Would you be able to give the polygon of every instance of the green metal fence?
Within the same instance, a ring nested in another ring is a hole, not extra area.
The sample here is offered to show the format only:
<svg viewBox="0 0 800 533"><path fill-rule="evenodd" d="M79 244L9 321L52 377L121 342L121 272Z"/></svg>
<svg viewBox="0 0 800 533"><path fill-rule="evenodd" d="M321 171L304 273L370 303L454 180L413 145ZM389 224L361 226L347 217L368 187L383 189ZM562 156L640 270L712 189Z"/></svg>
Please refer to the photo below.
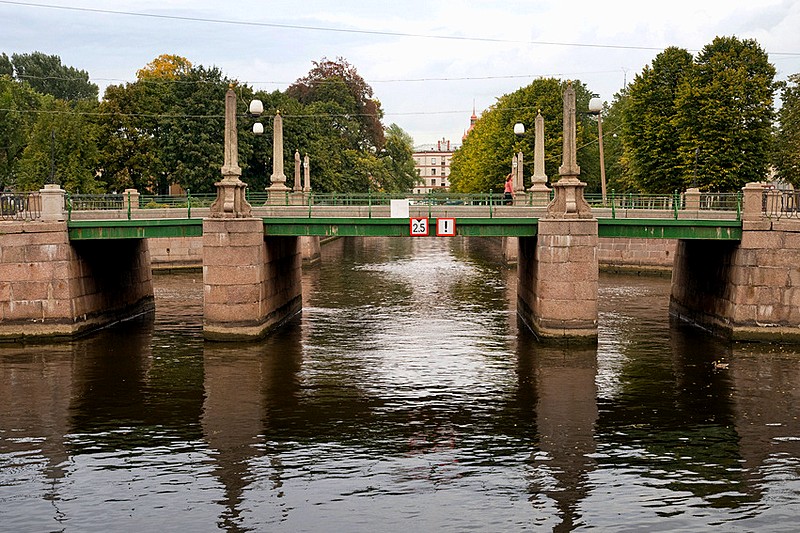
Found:
<svg viewBox="0 0 800 533"><path fill-rule="evenodd" d="M407 200L410 206L480 206L489 208L489 217L494 216L498 207L511 204L504 199L502 193L467 194L443 192L433 192L422 194L372 192L354 194L330 193L296 193L289 190L283 192L248 191L246 197L251 206L308 206L308 217L313 217L314 208L326 206L337 207L368 207L369 217L373 214L372 207L390 206L392 200ZM685 194L656 195L633 193L617 194L612 190L604 202L600 194L585 194L586 201L594 208L607 208L611 210L611 218L630 216L630 211L660 211L662 217L679 218L680 214L704 211L736 212L738 220L741 210L741 193L703 193L688 200ZM135 196L128 193L95 195L75 194L66 196L70 220L74 211L115 210L126 211L126 218L131 219L131 209L185 209L187 218L192 218L192 209L210 207L216 198L216 193L192 194L188 192L184 195L139 195L137 206ZM781 201L765 197L765 205L781 205L785 207L775 210L778 216L797 216L798 197L781 196ZM533 195L527 193L521 202L518 196L514 206L532 206Z"/></svg>

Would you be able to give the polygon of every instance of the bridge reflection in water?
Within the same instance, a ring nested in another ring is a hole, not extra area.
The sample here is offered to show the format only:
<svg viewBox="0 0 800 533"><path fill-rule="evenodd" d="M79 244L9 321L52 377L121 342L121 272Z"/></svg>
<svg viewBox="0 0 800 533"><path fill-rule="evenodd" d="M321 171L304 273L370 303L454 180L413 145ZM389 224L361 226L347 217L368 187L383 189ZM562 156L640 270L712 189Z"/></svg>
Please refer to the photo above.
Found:
<svg viewBox="0 0 800 533"><path fill-rule="evenodd" d="M0 346L0 521L13 530L129 528L259 530L395 530L412 526L424 529L567 530L582 527L640 530L653 528L779 530L796 516L800 435L798 424L800 357L785 348L731 345L665 320L669 280L620 276L601 276L598 347L541 344L514 319L515 273L494 261L497 252L487 240L342 239L323 249L328 259L303 274L304 312L293 323L261 343L221 344L201 341L202 289L199 274L155 276L157 313L62 345Z"/></svg>

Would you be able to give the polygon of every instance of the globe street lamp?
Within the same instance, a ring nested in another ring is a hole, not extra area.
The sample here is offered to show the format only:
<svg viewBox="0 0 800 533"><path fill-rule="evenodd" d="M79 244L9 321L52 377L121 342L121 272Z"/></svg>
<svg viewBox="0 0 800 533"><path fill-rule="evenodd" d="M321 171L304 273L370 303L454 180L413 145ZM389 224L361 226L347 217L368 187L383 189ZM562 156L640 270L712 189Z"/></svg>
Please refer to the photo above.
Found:
<svg viewBox="0 0 800 533"><path fill-rule="evenodd" d="M598 130L599 150L600 164L601 186L602 201L604 206L606 203L606 180L604 158L602 124L602 115L603 101L598 97L593 97L589 103L589 113L598 115Z"/></svg>
<svg viewBox="0 0 800 533"><path fill-rule="evenodd" d="M255 99L250 102L249 107L249 115L254 118L258 117L262 114L264 109L263 104L259 99ZM254 134L259 135L263 134L264 130L263 124L259 122L254 122L252 130Z"/></svg>

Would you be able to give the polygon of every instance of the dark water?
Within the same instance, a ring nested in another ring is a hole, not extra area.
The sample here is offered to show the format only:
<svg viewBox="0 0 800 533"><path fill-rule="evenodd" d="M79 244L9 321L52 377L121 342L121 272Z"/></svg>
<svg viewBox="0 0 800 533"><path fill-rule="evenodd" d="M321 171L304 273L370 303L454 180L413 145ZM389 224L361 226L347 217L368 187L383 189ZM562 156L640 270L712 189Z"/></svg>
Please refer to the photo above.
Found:
<svg viewBox="0 0 800 533"><path fill-rule="evenodd" d="M515 272L500 266L485 239L345 239L323 248L323 264L304 273L304 312L290 326L262 343L229 345L201 341L202 285L199 273L156 277L157 313L68 344L0 347L0 531L570 531L795 531L800 508L800 354L786 347L731 345L667 320L668 278L601 276L599 347L542 347L528 331L518 329L514 312Z"/></svg>

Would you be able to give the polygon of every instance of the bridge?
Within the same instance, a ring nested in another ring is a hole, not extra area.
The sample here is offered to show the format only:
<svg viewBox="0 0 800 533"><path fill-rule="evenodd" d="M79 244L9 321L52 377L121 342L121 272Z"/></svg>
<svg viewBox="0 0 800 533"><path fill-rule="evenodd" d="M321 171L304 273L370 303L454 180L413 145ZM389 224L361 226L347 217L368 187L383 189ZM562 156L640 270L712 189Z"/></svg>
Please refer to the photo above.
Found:
<svg viewBox="0 0 800 533"><path fill-rule="evenodd" d="M596 246L596 238L677 239L680 244L675 261L673 296L674 314L744 337L791 338L800 321L795 300L800 279L793 259L750 259L750 274L734 273L733 257L744 244L756 238L761 255L795 253L796 198L755 184L741 194L719 195L690 190L678 196L628 195L610 198L604 205L599 198L587 197L592 217L567 219L572 224L594 225L587 245L569 228L559 236L541 227L554 224L546 206L504 205L500 197L488 195L432 195L395 198L384 195L281 195L281 202L262 194L247 197L255 204L248 218L214 220L211 211L212 196L149 197L132 190L122 195L68 195L49 186L38 193L11 203L28 209L4 210L0 233L0 274L8 288L4 289L0 333L7 338L71 335L152 307L152 288L147 239L200 237L210 252L218 244L216 267L211 253L203 260L210 277L206 280L209 312L238 318L209 338L258 338L266 330L241 319L240 304L258 308L231 295L251 291L269 293L278 278L298 276L298 240L330 236L374 236L411 237L410 219L425 219L432 228L438 218L452 219L456 236L505 238L520 248L520 278L552 285L547 297L547 287L531 288L521 282L523 309L540 316L549 313L524 302L554 302L557 327L541 324L536 329L545 336L568 337L575 333L591 339L596 327L596 254L578 253ZM273 328L299 309L299 293L292 283L283 288L284 298L266 314L274 314ZM736 279L759 294L749 303L737 306L723 297ZM261 259L266 250L251 250L277 242L290 246L268 276ZM749 308L754 319L737 328L721 317L720 301L731 308ZM588 307L587 318L563 317L563 309L574 308L577 301ZM390 200L406 200L408 215L402 218L392 217ZM761 320L769 307L783 308L786 320ZM543 277L541 270L559 249L569 258L551 263L552 272ZM247 223L249 232L230 233L217 227ZM248 264L233 264L234 255L244 252ZM765 282L766 271L773 279L773 288L750 284ZM568 265L571 279L560 279L558 272ZM533 248L549 238L548 253ZM256 268L248 281L240 273ZM585 327L564 327L572 320ZM582 254L588 261L575 260Z"/></svg>
<svg viewBox="0 0 800 533"><path fill-rule="evenodd" d="M213 198L176 199L143 197L136 191L94 198L69 196L54 183L25 198L0 198L0 338L71 336L153 309L153 289L148 240L166 237L201 237L204 295L203 335L209 340L248 340L261 338L301 311L301 245L322 236L403 236L423 239L435 235L503 237L517 254L517 308L520 319L543 338L597 342L598 244L599 237L633 237L677 240L673 269L670 314L737 339L800 340L800 226L796 198L751 182L737 195L709 195L694 189L666 197L622 196L599 200L586 196L576 160L574 90L569 86L564 93L563 163L551 190L535 168L543 168L543 153L534 153L533 187L525 191L520 174L510 206L495 195L393 198L369 194L364 197L313 194L307 184L300 189L299 166L295 168L295 190L286 186L282 160L282 134L275 120L273 181L263 197L248 196L237 161L234 90L226 94L225 159Z"/></svg>
<svg viewBox="0 0 800 533"><path fill-rule="evenodd" d="M263 220L265 236L411 236L409 218L424 218L432 224L439 218L452 218L456 236L536 237L539 219L547 214L546 206L504 205L500 196L463 194L389 195L300 194L288 196L280 195L276 201L263 194L250 195L247 200L253 203L252 216ZM702 193L694 189L680 195L656 195L628 194L608 199L604 205L598 197L589 197L598 225L599 237L734 240L741 240L741 194ZM212 196L142 196L130 190L127 195L79 195L67 198L69 236L71 240L122 239L202 236L202 220L210 215ZM391 217L391 201L407 201L408 213L401 217ZM437 236L433 230L425 236Z"/></svg>

